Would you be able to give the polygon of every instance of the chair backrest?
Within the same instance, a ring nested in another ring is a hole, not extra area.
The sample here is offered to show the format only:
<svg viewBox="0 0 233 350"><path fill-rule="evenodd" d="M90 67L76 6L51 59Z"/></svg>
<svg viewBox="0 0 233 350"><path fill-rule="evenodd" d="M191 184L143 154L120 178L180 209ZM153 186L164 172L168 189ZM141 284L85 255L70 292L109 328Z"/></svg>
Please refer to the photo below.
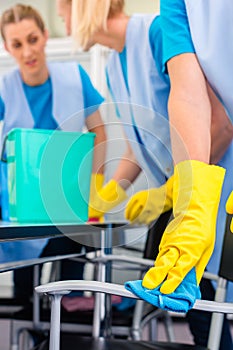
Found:
<svg viewBox="0 0 233 350"><path fill-rule="evenodd" d="M219 271L219 276L233 282L233 267L232 269L233 261L233 234L230 230L230 226L231 218L233 218L229 215L227 216L225 234L223 243L221 261Z"/></svg>
<svg viewBox="0 0 233 350"><path fill-rule="evenodd" d="M172 210L169 211L162 214L161 214L154 224L149 228L147 238L145 245L144 253L143 258L155 260L158 254L160 242L165 229L170 219L172 214Z"/></svg>
<svg viewBox="0 0 233 350"><path fill-rule="evenodd" d="M110 283L94 281L59 281L36 287L35 289L37 293L44 293L50 295L51 299L51 311L50 334L50 350L60 350L60 303L62 296L72 291L88 291L122 296L137 299L137 297L127 290L123 286ZM106 347L104 342L101 343L101 347L93 347L88 346L88 349L103 349L134 349L147 350L151 349L156 350L176 350L174 349L185 350L191 349L196 350L207 349L202 347L193 345L185 345L170 343L159 343L153 342L153 344L145 341L139 342L133 342L131 343L130 340L126 340L126 343L116 345L111 347L109 343ZM233 313L233 303L218 303L213 301L201 300L197 300L194 306L195 309L209 312L228 313ZM76 341L75 348L78 348L78 344ZM141 343L141 347L136 345ZM94 337L98 340L100 337ZM103 342L104 338L100 338ZM129 347L130 344L133 346Z"/></svg>

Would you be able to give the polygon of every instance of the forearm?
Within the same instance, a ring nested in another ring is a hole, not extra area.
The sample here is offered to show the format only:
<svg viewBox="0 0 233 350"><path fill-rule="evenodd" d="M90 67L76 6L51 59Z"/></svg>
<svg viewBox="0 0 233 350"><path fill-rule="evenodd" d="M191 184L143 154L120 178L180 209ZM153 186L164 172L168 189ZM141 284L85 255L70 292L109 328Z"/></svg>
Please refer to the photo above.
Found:
<svg viewBox="0 0 233 350"><path fill-rule="evenodd" d="M125 191L129 186L135 179L139 173L140 169L138 165L132 159L132 153L129 147L122 157L114 174L108 182L98 191L97 190L97 194L93 199L89 207L89 217L95 218L99 218L109 211L113 208L117 206L122 202L127 199L127 194Z"/></svg>
<svg viewBox="0 0 233 350"><path fill-rule="evenodd" d="M94 174L95 173L104 173L105 164L106 152L106 139L104 136L104 132L101 130L94 130L92 132L97 133L95 134L99 136L96 136L94 147L93 166L92 170ZM97 128L100 129L100 127Z"/></svg>
<svg viewBox="0 0 233 350"><path fill-rule="evenodd" d="M140 174L141 170L140 166L138 165L133 152L130 146L128 145L127 149L123 156L122 157L116 170L112 178L119 183L121 187L125 190L133 183L139 174Z"/></svg>
<svg viewBox="0 0 233 350"><path fill-rule="evenodd" d="M183 54L170 59L167 64L171 83L171 89L168 106L169 112L169 117L171 129L171 138L174 163L176 164L182 161L190 159L198 160L209 164L210 150L210 130L211 112L209 99L206 86L206 82L195 55L193 54Z"/></svg>

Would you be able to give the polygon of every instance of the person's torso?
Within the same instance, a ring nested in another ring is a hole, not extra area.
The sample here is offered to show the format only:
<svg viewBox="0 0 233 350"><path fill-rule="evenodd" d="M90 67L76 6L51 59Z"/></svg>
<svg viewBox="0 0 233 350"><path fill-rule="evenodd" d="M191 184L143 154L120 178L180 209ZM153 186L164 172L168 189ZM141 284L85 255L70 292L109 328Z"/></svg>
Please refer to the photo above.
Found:
<svg viewBox="0 0 233 350"><path fill-rule="evenodd" d="M149 31L151 24L155 19L155 15L133 15L128 23L125 48L126 66L122 68L122 58L117 52L113 52L110 57L107 68L107 74L110 90L119 113L122 124L140 165L149 175L150 172L158 184L163 183L165 177L169 177L173 172L173 165L171 153L169 125L167 111L167 103L170 85L166 77L162 74L161 67L162 58L153 58L149 36ZM158 43L155 45L162 45L160 34L158 30Z"/></svg>
<svg viewBox="0 0 233 350"><path fill-rule="evenodd" d="M1 93L5 109L3 125L3 136L13 128L19 127L22 128L34 128L57 127L62 130L71 131L81 131L84 124L84 108L82 84L79 72L77 68L77 63L53 63L48 65L51 82L50 87L49 85L34 87L24 86L18 68L3 78ZM38 113L38 111L42 111L43 115ZM49 81L45 83L49 84Z"/></svg>
<svg viewBox="0 0 233 350"><path fill-rule="evenodd" d="M233 81L231 71L232 69L233 45L230 44L233 39L233 23L232 19L233 11L233 4L232 0L225 0L221 1L217 0L198 0L194 1L190 0L185 0L185 3L193 42L198 59L206 77L212 87L224 105L229 117L233 122L233 99L232 95L233 87Z"/></svg>

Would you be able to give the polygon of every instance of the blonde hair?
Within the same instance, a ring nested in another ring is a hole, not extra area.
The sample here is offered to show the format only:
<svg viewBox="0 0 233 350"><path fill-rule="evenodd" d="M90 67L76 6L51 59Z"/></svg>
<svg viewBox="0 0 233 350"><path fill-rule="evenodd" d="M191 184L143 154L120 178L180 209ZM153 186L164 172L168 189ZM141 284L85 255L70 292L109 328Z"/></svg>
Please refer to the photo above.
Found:
<svg viewBox="0 0 233 350"><path fill-rule="evenodd" d="M72 35L74 39L81 47L85 47L92 37L94 33L101 29L107 30L107 19L112 17L116 14L121 12L124 8L125 0L72 0Z"/></svg>
<svg viewBox="0 0 233 350"><path fill-rule="evenodd" d="M30 6L28 6L21 4L16 4L16 5L4 11L1 17L0 25L1 35L4 41L5 41L5 36L4 29L6 25L13 23L17 23L25 19L33 19L40 30L44 33L45 31L45 25L43 20L41 16L37 10Z"/></svg>

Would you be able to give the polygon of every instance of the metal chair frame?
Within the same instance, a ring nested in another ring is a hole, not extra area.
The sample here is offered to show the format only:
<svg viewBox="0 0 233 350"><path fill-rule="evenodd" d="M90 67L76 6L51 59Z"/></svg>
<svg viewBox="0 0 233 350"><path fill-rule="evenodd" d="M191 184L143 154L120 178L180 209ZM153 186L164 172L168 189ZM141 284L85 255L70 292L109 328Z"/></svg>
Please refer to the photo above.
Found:
<svg viewBox="0 0 233 350"><path fill-rule="evenodd" d="M49 350L60 350L60 320L61 300L63 296L68 294L72 291L78 291L83 290L111 295L112 294L129 298L138 299L135 295L125 289L124 286L111 283L92 281L61 281L35 287L36 293L43 293L48 294L51 298L51 309L50 332ZM227 303L212 301L201 300L197 300L194 306L194 309L199 310L213 312L217 313L221 313L233 314L233 303ZM95 338L94 332L92 337ZM192 348L195 349L195 346Z"/></svg>

